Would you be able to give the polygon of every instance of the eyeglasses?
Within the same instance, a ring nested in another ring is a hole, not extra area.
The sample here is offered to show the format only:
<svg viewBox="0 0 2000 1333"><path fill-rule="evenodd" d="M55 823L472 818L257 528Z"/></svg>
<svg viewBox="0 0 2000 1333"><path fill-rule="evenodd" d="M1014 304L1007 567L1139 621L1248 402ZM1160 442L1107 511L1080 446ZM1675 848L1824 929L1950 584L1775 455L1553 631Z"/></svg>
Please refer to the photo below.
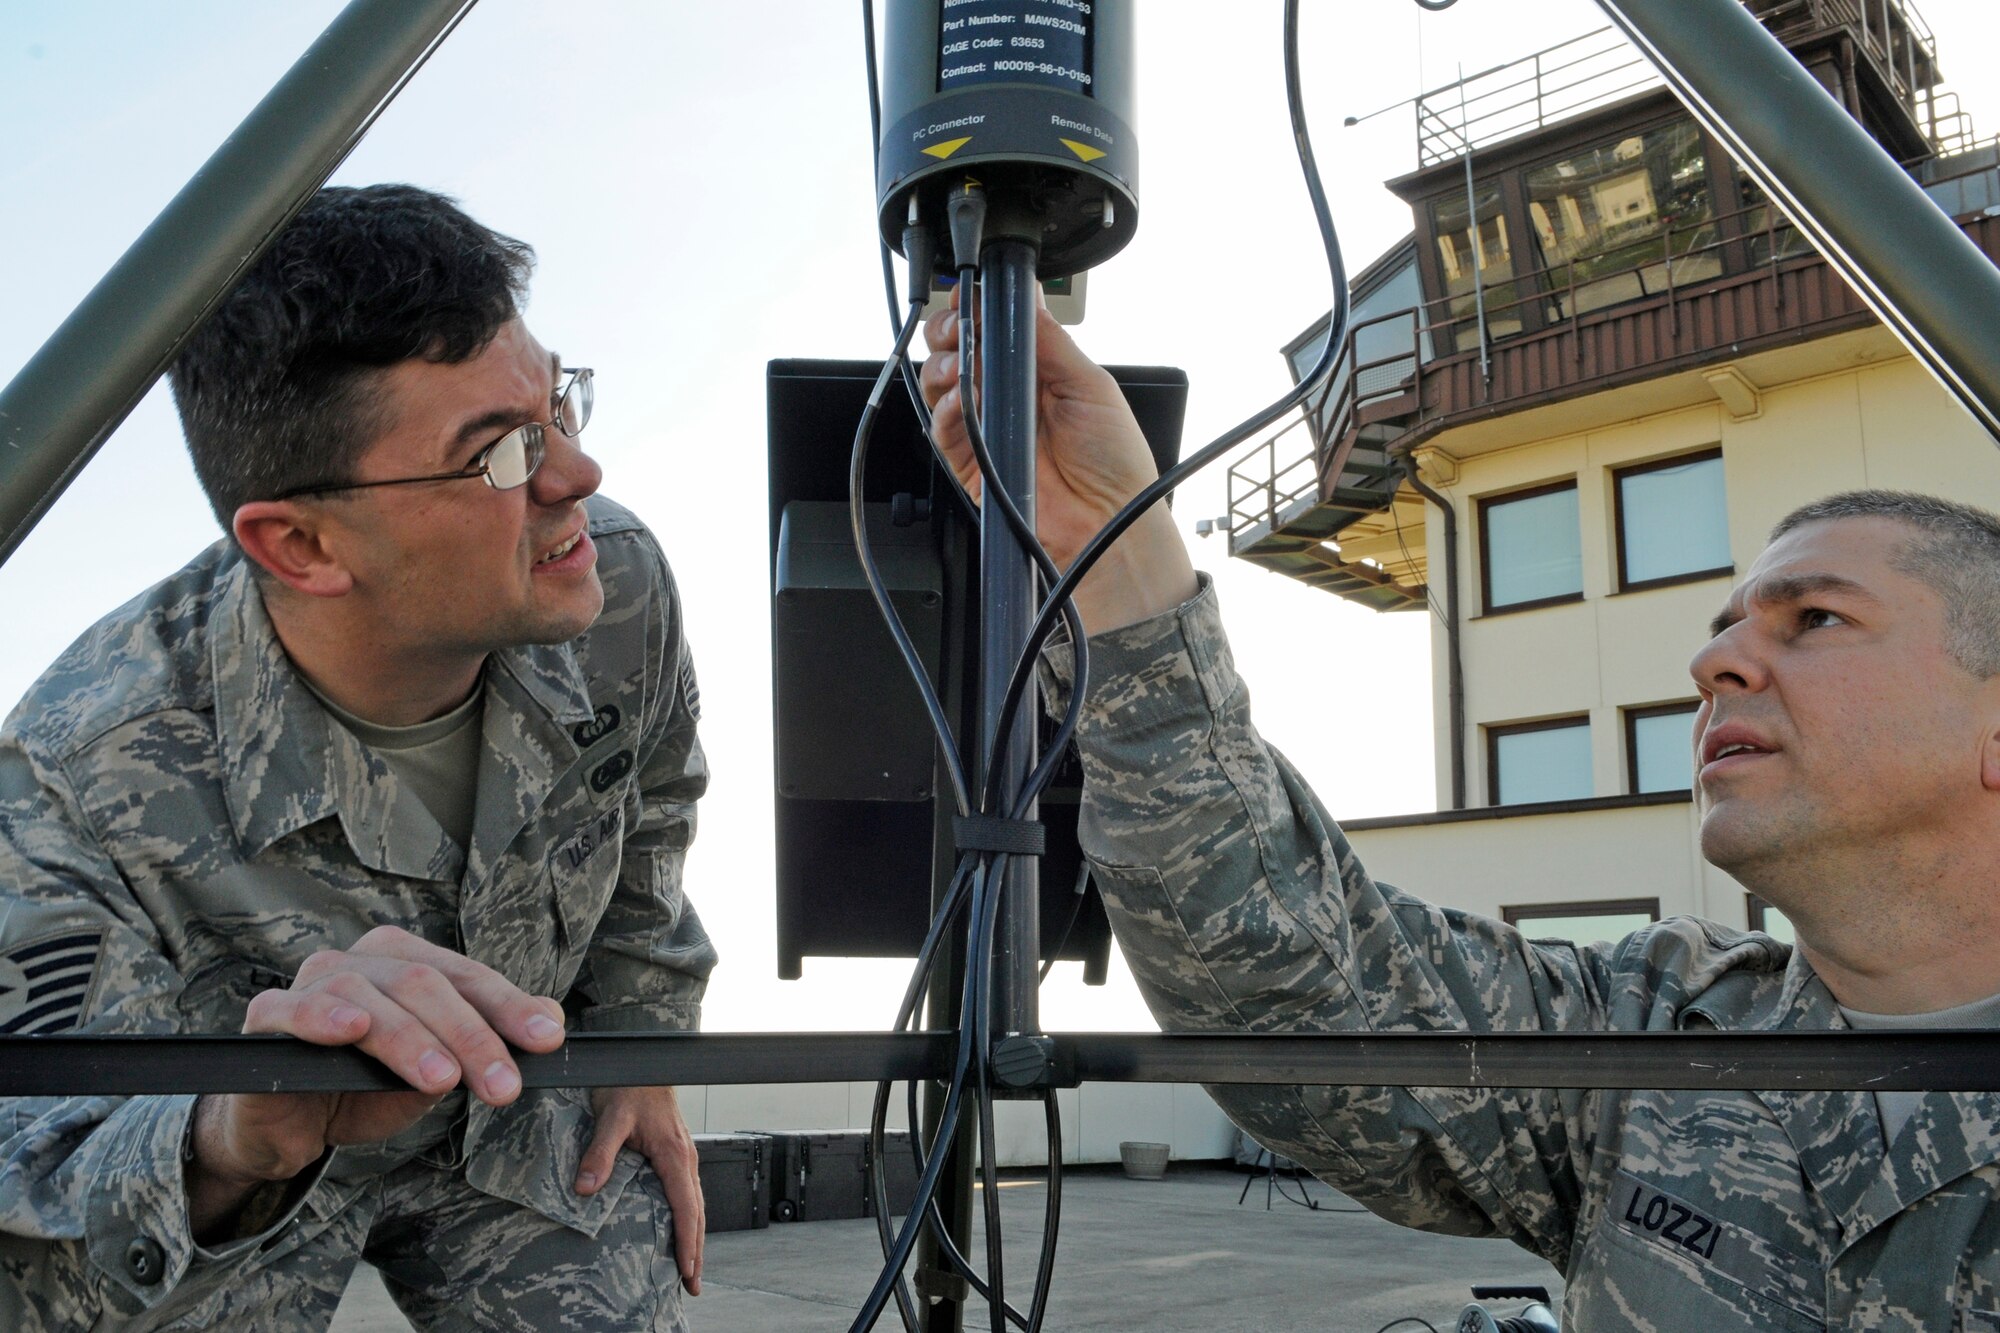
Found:
<svg viewBox="0 0 2000 1333"><path fill-rule="evenodd" d="M389 486L478 478L499 491L512 490L525 484L540 467L546 456L546 432L551 426L574 440L590 420L594 399L594 371L587 367L562 367L560 373L569 378L551 398L552 416L547 422L520 425L483 448L459 471L354 483L330 483L290 489L273 498L282 500L304 496Z"/></svg>

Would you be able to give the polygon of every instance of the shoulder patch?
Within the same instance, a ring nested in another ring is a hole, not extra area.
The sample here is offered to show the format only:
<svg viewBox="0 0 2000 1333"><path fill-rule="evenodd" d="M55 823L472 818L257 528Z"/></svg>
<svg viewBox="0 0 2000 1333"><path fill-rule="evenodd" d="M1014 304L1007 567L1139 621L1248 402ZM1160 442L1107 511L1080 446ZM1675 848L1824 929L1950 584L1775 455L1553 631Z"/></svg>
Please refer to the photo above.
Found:
<svg viewBox="0 0 2000 1333"><path fill-rule="evenodd" d="M15 946L0 956L0 1032L9 1035L37 1035L66 1031L80 1025L99 960L101 933L89 931L68 931Z"/></svg>

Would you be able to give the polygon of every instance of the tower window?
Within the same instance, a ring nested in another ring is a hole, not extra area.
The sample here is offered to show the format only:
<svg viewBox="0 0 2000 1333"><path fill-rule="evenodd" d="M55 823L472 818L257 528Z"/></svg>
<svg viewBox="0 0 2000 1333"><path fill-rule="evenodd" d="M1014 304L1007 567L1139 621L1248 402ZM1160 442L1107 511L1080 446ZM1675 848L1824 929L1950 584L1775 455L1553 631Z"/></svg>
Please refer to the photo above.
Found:
<svg viewBox="0 0 2000 1333"><path fill-rule="evenodd" d="M1637 466L1615 472L1615 498L1620 590L1624 591L1721 576L1732 572L1723 466L1719 448Z"/></svg>
<svg viewBox="0 0 2000 1333"><path fill-rule="evenodd" d="M1588 798L1593 790L1589 720L1586 715L1535 722L1487 727L1489 792L1490 804L1509 805Z"/></svg>
<svg viewBox="0 0 2000 1333"><path fill-rule="evenodd" d="M1582 590L1582 566L1577 488L1574 479L1480 502L1481 565L1485 608L1488 612L1521 609L1580 599Z"/></svg>

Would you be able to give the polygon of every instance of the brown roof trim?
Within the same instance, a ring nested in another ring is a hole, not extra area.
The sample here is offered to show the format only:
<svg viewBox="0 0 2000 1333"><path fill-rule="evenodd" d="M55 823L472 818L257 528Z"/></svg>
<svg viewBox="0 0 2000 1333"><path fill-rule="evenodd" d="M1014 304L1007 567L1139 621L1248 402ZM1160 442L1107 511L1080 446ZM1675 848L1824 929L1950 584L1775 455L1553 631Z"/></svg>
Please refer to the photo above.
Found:
<svg viewBox="0 0 2000 1333"><path fill-rule="evenodd" d="M1692 803L1692 791L1682 790L1483 807L1339 821L1341 829L1349 832L1487 821L1502 819L1578 813Z"/></svg>

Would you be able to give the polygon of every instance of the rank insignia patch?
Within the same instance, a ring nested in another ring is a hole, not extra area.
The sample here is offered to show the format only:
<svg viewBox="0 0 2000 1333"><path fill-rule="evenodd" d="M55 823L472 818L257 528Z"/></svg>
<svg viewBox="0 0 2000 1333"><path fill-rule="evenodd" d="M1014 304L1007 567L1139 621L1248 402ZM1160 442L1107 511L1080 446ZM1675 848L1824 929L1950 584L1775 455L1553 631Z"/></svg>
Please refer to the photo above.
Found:
<svg viewBox="0 0 2000 1333"><path fill-rule="evenodd" d="M0 956L0 1032L9 1035L48 1034L72 1029L80 1023L96 969L101 935L88 931L65 933L25 943Z"/></svg>

